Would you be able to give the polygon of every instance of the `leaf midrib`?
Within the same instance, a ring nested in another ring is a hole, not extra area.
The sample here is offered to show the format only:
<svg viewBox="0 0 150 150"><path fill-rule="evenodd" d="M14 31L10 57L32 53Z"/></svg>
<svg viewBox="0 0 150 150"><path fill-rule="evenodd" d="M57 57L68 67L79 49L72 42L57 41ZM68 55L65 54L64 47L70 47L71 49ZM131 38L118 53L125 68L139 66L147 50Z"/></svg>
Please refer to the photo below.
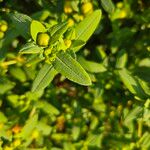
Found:
<svg viewBox="0 0 150 150"><path fill-rule="evenodd" d="M80 79L84 80L85 79L80 76L78 75L80 74L78 74L73 71L72 70L68 65L64 62L57 56L57 59L61 61L63 63L64 63L67 68L69 68L69 69L73 74L77 75Z"/></svg>
<svg viewBox="0 0 150 150"><path fill-rule="evenodd" d="M94 19L97 18L97 16L93 17L93 19L91 21L91 22L88 27L83 30L82 31L79 35L78 33L78 36L76 38L77 41L78 39L81 35L85 33L85 31L89 29L89 28L92 24Z"/></svg>
<svg viewBox="0 0 150 150"><path fill-rule="evenodd" d="M36 88L33 90L31 91L36 91L39 87L41 82L42 82L49 72L53 67L54 66L50 66L44 76L40 81Z"/></svg>

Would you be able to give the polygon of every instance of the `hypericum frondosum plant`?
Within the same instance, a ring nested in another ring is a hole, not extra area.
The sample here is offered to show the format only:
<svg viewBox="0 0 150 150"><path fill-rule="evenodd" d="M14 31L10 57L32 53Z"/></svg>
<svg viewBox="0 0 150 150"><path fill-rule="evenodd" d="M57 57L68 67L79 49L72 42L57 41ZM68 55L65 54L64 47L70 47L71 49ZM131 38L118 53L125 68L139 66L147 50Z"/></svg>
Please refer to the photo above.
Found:
<svg viewBox="0 0 150 150"><path fill-rule="evenodd" d="M101 10L96 10L88 16L82 21L74 27L70 27L67 22L63 22L49 27L48 23L42 23L38 21L32 19L28 16L21 14L15 13L17 14L11 14L10 16L17 29L18 29L22 36L24 36L29 42L24 45L20 50L20 54L32 54L36 60L45 62L43 66L37 75L33 83L32 90L33 91L44 89L52 80L57 73L60 73L70 80L82 85L86 86L91 85L91 80L88 74L76 60L75 52L76 52L83 46L93 33L99 23L101 16Z"/></svg>

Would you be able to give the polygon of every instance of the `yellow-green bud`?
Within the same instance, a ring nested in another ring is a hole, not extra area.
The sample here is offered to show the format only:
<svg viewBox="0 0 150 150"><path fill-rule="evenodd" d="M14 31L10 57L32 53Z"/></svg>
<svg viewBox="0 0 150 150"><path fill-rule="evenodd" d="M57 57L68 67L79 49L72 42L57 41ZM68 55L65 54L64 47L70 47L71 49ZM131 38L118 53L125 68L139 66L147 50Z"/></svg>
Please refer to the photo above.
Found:
<svg viewBox="0 0 150 150"><path fill-rule="evenodd" d="M68 14L72 13L73 10L72 9L70 6L66 6L64 7L64 11L67 15Z"/></svg>
<svg viewBox="0 0 150 150"><path fill-rule="evenodd" d="M0 31L0 38L1 40L4 36L4 32Z"/></svg>
<svg viewBox="0 0 150 150"><path fill-rule="evenodd" d="M88 2L86 3L84 3L81 8L82 13L85 14L86 14L93 11L93 7L92 3Z"/></svg>
<svg viewBox="0 0 150 150"><path fill-rule="evenodd" d="M45 47L48 46L50 38L50 36L46 33L38 33L36 41L37 43L37 45Z"/></svg>
<svg viewBox="0 0 150 150"><path fill-rule="evenodd" d="M74 24L74 20L72 19L68 19L68 27L72 27Z"/></svg>
<svg viewBox="0 0 150 150"><path fill-rule="evenodd" d="M50 48L46 48L44 52L44 55L47 56L52 53L52 48L48 47Z"/></svg>
<svg viewBox="0 0 150 150"><path fill-rule="evenodd" d="M0 27L0 31L5 32L6 32L8 28L7 24L2 24Z"/></svg>
<svg viewBox="0 0 150 150"><path fill-rule="evenodd" d="M68 49L70 47L72 42L70 41L72 40L65 39L64 42Z"/></svg>

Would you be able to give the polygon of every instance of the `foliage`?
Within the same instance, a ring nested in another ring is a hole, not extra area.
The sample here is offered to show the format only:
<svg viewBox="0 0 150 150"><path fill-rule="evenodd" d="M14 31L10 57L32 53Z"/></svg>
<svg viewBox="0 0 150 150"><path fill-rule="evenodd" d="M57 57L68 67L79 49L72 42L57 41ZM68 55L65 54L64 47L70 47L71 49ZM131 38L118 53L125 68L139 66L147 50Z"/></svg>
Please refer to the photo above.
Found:
<svg viewBox="0 0 150 150"><path fill-rule="evenodd" d="M149 60L150 44L149 32L150 24L150 9L148 6L149 2L145 0L119 0L71 0L33 0L29 1L9 0L0 0L0 104L0 150L100 150L137 150L146 150L150 149L150 136L149 132L150 128L150 58Z"/></svg>

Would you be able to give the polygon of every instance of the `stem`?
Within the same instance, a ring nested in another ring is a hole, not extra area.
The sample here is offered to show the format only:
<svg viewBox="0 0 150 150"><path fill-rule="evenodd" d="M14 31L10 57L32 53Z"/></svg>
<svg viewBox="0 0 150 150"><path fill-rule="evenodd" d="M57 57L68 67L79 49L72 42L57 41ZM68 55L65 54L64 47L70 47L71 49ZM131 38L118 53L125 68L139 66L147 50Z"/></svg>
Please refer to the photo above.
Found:
<svg viewBox="0 0 150 150"><path fill-rule="evenodd" d="M141 118L138 122L138 137L141 137L142 135L143 122L143 120Z"/></svg>
<svg viewBox="0 0 150 150"><path fill-rule="evenodd" d="M8 65L16 64L18 62L15 60L10 60L12 61L2 62L0 65L0 66L5 67L10 66Z"/></svg>

